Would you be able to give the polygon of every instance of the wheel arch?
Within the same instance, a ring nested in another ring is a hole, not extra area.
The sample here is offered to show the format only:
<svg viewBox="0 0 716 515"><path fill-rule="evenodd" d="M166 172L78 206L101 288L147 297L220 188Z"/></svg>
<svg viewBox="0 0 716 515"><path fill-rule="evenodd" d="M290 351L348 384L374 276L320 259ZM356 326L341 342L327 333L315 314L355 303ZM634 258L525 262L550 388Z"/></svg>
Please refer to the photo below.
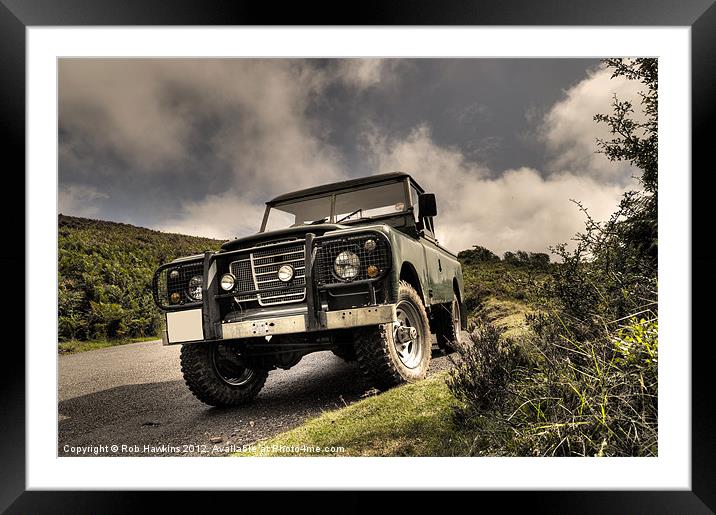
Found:
<svg viewBox="0 0 716 515"><path fill-rule="evenodd" d="M408 261L404 261L401 266L399 277L399 280L405 281L415 289L423 302L424 306L428 306L427 300L425 297L425 292L419 275L414 265Z"/></svg>
<svg viewBox="0 0 716 515"><path fill-rule="evenodd" d="M453 291L457 298L458 302L462 303L463 301L462 296L462 292L460 291L460 287L456 276L454 279L453 277Z"/></svg>

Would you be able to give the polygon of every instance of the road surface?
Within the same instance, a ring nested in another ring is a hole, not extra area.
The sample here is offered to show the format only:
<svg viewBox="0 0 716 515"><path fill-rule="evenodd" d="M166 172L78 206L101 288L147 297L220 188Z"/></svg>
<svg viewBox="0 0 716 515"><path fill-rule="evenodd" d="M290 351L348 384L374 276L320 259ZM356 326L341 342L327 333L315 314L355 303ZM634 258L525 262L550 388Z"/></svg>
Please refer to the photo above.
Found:
<svg viewBox="0 0 716 515"><path fill-rule="evenodd" d="M160 340L124 345L59 357L59 456L122 456L225 455L238 447L249 444L295 427L307 419L356 401L366 394L367 388L356 365L344 362L329 351L307 355L292 370L272 370L262 391L252 404L240 408L220 409L206 406L193 397L184 383L180 370L179 357L180 346L162 346ZM430 373L450 366L450 359L434 350Z"/></svg>

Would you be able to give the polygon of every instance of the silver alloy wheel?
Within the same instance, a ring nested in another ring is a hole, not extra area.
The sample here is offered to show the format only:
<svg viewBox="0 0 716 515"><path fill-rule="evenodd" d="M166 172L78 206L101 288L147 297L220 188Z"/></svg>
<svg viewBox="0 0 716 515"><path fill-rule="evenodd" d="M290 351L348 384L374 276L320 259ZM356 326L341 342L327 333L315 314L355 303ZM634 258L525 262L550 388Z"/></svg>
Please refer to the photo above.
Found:
<svg viewBox="0 0 716 515"><path fill-rule="evenodd" d="M255 373L251 369L241 365L231 358L231 350L222 344L214 345L212 356L212 363L215 371L222 381L232 386L242 386L248 383L252 378Z"/></svg>
<svg viewBox="0 0 716 515"><path fill-rule="evenodd" d="M418 367L421 363L423 352L423 343L424 335L418 312L410 301L401 300L396 307L397 322L394 326L393 339L393 345L400 360L405 367L412 369Z"/></svg>

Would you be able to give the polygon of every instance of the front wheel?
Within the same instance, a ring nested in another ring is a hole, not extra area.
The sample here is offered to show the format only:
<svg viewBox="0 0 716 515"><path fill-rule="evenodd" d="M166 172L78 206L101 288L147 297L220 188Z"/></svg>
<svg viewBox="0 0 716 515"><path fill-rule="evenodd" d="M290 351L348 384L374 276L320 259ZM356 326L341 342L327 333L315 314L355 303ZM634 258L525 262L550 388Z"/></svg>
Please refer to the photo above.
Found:
<svg viewBox="0 0 716 515"><path fill-rule="evenodd" d="M193 395L206 404L218 407L238 406L249 402L258 394L265 382L268 374L267 370L260 368L250 368L243 363L238 353L235 345L220 342L183 345L180 353L181 368L185 381Z"/></svg>
<svg viewBox="0 0 716 515"><path fill-rule="evenodd" d="M358 364L370 383L378 389L383 390L404 382L411 382L424 378L427 373L431 357L431 336L428 317L419 295L410 284L401 281L399 286L398 301L396 305L397 322L359 330L355 347Z"/></svg>

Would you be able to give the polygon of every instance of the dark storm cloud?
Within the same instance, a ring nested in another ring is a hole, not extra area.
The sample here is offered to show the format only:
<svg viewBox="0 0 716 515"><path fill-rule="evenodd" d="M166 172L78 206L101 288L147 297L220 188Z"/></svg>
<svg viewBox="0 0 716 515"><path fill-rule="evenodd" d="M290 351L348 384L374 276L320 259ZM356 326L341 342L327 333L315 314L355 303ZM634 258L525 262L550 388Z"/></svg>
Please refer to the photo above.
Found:
<svg viewBox="0 0 716 515"><path fill-rule="evenodd" d="M594 155L593 113L607 109L612 90L628 95L634 93L598 70L598 60L522 59L299 60L233 59L180 60L74 59L59 62L59 153L60 211L192 234L228 237L256 230L264 200L282 192L335 180L398 168L414 173L441 197L442 238L457 249L479 242L501 251L511 248L539 249L570 236L580 217L569 215L568 197L576 197L595 204L599 214L609 212L631 173ZM497 202L520 203L547 226L537 231L512 212L501 212ZM481 200L482 211L471 210L465 192Z"/></svg>
<svg viewBox="0 0 716 515"><path fill-rule="evenodd" d="M420 59L401 62L396 68L400 75L398 83L382 87L367 88L358 94L351 88L336 83L325 91L322 99L309 106L308 115L324 120L329 128L329 142L341 148L362 171L368 172L361 148L354 145L365 129L365 122L369 121L396 138L406 137L413 128L425 122L430 125L435 142L441 145L454 145L461 149L470 160L480 162L497 171L526 166L541 169L545 158L543 145L521 137L527 128L526 111L538 107L545 111L560 99L564 91L584 78L587 70L598 65L597 59Z"/></svg>

